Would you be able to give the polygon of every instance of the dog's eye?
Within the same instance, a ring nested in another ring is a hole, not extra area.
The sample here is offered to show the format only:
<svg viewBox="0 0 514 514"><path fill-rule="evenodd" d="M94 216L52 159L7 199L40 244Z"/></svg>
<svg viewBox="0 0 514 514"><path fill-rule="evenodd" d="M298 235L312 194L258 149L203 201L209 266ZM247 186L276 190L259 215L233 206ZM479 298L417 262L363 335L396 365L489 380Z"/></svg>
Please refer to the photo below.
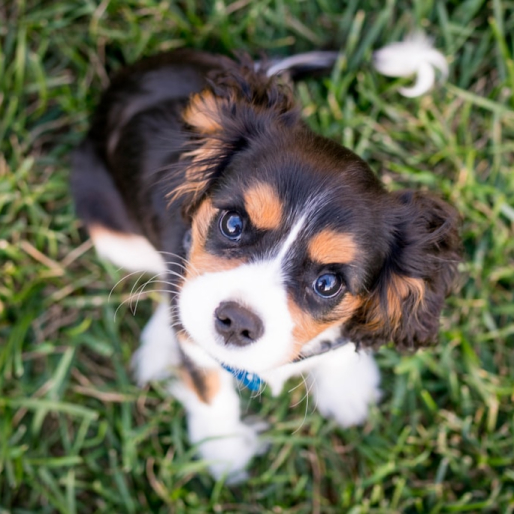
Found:
<svg viewBox="0 0 514 514"><path fill-rule="evenodd" d="M220 219L219 226L221 233L227 238L233 241L239 241L240 238L243 231L243 227L244 225L242 217L237 213L233 211L227 211L222 215Z"/></svg>
<svg viewBox="0 0 514 514"><path fill-rule="evenodd" d="M322 298L332 298L336 296L341 290L342 286L342 280L340 276L336 274L332 273L325 273L321 275L314 281L313 286L314 291Z"/></svg>

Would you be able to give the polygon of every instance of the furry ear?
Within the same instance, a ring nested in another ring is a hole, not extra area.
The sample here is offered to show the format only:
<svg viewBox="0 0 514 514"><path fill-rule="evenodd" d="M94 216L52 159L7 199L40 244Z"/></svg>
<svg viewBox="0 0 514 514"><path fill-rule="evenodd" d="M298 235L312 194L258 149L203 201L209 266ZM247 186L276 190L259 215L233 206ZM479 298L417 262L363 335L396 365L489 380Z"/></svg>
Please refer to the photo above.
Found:
<svg viewBox="0 0 514 514"><path fill-rule="evenodd" d="M289 128L300 119L299 112L295 108L291 89L274 77L267 77L265 71L256 71L254 63L244 55L238 62L234 62L226 68L209 76L208 85L203 91L192 96L182 115L187 133L187 140L178 166L180 170L175 174L180 180L168 195L171 201L181 198L184 212L189 217L199 204L213 183L221 176L235 154L243 150L251 144L254 139L272 136L274 131Z"/></svg>
<svg viewBox="0 0 514 514"><path fill-rule="evenodd" d="M456 279L461 250L458 229L459 222L457 212L443 201L432 195L420 192L404 191L390 195L393 201L392 211L393 217L388 222L393 228L392 237L388 255L372 290L364 299L358 311L343 327L344 334L358 344L367 345L377 345L393 341L398 348L411 349L431 345L437 338L440 315L445 298L450 293Z"/></svg>

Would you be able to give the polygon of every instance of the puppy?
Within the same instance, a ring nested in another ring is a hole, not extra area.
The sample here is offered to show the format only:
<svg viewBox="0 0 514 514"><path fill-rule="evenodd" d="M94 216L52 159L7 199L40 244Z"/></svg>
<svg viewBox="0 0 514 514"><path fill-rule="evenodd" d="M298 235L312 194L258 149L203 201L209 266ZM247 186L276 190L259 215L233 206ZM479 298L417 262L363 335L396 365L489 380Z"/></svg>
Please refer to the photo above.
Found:
<svg viewBox="0 0 514 514"><path fill-rule="evenodd" d="M236 382L259 391L267 384L276 395L290 376L303 374L319 411L344 427L364 422L370 404L379 398L379 372L368 349L391 341L399 348L413 349L429 345L437 338L440 311L454 281L459 254L458 217L452 208L431 193L409 191L387 192L365 162L348 149L311 131L302 120L289 86L263 65L184 49L148 58L118 73L103 96L86 139L74 154L72 188L78 214L85 224L99 254L127 270L149 272L164 283L168 294L142 333L142 341L133 361L138 384L168 378L170 392L186 407L189 437L216 478L226 475L233 481L245 479L245 468L252 457L264 449L258 435L264 426L241 420Z"/></svg>

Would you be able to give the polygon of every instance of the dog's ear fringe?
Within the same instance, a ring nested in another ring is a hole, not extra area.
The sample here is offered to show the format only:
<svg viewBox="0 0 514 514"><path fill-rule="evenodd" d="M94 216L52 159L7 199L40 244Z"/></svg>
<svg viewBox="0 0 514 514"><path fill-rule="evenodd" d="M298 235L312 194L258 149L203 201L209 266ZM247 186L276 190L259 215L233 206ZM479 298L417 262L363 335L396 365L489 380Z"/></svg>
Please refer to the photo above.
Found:
<svg viewBox="0 0 514 514"><path fill-rule="evenodd" d="M182 212L185 218L191 218L212 184L221 176L223 171L229 163L233 154L245 146L245 141L241 139L236 141L226 141L218 135L212 135L202 144L193 138L184 145L180 160L170 166L166 187L170 191L167 195L168 205L178 201L182 206Z"/></svg>
<svg viewBox="0 0 514 514"><path fill-rule="evenodd" d="M267 136L272 137L272 130L291 127L300 121L300 115L295 106L291 89L276 77L267 77L264 71L256 71L252 62L248 57L243 55L238 62L222 70L218 70L209 76L207 87L201 92L193 95L183 112L184 130L186 134L186 142L182 150L180 160L169 168L168 199L170 203L180 201L184 215L190 217L214 181L221 175L235 153L245 148L253 138Z"/></svg>
<svg viewBox="0 0 514 514"><path fill-rule="evenodd" d="M395 205L393 223L396 229L394 240L381 272L374 286L353 318L343 326L343 334L363 347L376 347L392 341L397 349L414 350L421 347L431 346L436 343L439 329L439 320L445 299L455 287L462 250L458 231L459 217L454 209L434 195L418 192L406 191L391 194Z"/></svg>

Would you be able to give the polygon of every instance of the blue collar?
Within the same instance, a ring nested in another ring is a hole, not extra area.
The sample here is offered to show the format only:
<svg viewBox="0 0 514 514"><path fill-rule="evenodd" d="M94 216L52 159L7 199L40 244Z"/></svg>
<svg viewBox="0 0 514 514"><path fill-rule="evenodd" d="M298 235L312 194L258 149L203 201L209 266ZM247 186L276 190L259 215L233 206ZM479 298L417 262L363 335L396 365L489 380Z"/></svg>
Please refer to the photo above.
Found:
<svg viewBox="0 0 514 514"><path fill-rule="evenodd" d="M225 364L221 363L222 367L229 372L240 382L251 391L260 391L263 381L257 374L243 370L231 367ZM289 364L293 364L302 361L311 357L323 354L345 345L351 341L345 338L340 338L334 341L322 341L319 348L314 352L301 355Z"/></svg>
<svg viewBox="0 0 514 514"><path fill-rule="evenodd" d="M263 382L261 378L257 374L238 369L233 368L227 365L222 363L221 366L226 370L231 373L234 377L246 387L252 391L256 392L260 390Z"/></svg>

